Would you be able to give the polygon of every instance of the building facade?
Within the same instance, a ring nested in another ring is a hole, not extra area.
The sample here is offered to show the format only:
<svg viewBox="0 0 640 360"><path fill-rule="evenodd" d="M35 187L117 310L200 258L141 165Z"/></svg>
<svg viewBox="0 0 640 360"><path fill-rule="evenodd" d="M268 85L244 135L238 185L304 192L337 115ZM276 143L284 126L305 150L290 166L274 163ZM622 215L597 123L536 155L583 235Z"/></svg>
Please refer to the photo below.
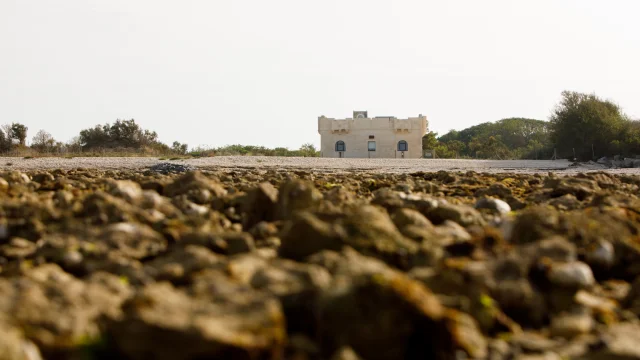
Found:
<svg viewBox="0 0 640 360"><path fill-rule="evenodd" d="M398 119L390 116L369 118L367 111L353 111L353 118L340 119L328 118L322 115L318 119L318 131L321 136L321 156L329 158L422 158L422 138L426 132L428 124L427 117L421 114L417 117L410 117L406 119Z"/></svg>

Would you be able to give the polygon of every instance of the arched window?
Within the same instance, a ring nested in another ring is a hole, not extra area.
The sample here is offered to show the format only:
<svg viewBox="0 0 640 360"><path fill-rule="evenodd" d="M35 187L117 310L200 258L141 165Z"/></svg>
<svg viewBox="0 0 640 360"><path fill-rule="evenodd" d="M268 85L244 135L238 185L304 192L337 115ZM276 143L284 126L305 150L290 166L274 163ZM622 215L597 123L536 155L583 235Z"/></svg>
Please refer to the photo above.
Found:
<svg viewBox="0 0 640 360"><path fill-rule="evenodd" d="M408 143L406 141L402 140L398 142L398 151L408 151Z"/></svg>
<svg viewBox="0 0 640 360"><path fill-rule="evenodd" d="M346 150L346 146L344 141L337 141L335 146L335 150L338 152L345 152Z"/></svg>

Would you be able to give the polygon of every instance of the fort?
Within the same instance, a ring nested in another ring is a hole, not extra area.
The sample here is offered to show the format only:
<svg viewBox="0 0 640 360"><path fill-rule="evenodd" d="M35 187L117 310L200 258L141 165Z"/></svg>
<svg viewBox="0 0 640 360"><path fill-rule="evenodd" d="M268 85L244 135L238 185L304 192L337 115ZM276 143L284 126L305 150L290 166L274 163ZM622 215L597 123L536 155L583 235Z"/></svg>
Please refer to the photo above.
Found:
<svg viewBox="0 0 640 360"><path fill-rule="evenodd" d="M427 130L427 117L421 114L417 117L410 117L402 120L392 116L379 116L370 118L367 111L354 111L352 118L339 119L329 118L321 115L318 119L318 131L321 136L321 157L330 158L422 158L422 138Z"/></svg>

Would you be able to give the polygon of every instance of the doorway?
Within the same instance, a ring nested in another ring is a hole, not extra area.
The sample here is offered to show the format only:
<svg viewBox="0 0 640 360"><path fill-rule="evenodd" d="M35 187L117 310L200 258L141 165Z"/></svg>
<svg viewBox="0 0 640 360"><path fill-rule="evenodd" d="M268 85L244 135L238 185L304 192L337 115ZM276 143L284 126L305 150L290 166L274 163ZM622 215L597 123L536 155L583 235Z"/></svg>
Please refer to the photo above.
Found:
<svg viewBox="0 0 640 360"><path fill-rule="evenodd" d="M377 157L376 150L376 141L372 140L369 140L367 144L368 154L369 154L369 158L375 158Z"/></svg>

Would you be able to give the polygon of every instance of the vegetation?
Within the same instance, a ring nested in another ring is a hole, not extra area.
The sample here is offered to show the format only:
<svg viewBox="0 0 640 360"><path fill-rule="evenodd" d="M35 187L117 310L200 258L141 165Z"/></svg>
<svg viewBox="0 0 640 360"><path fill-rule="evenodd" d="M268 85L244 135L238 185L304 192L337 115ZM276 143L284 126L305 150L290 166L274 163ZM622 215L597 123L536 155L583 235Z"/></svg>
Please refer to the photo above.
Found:
<svg viewBox="0 0 640 360"><path fill-rule="evenodd" d="M640 153L640 122L631 120L623 113L618 105L610 101L603 100L592 94L584 94L573 92L563 92L561 101L554 111L550 119L551 129L551 141L557 144L559 154L572 157L574 149L576 158L584 160L595 158L596 154L605 155L616 154L630 156Z"/></svg>
<svg viewBox="0 0 640 360"><path fill-rule="evenodd" d="M69 158L76 156L90 157L97 156L161 156L165 159L181 159L187 157L198 157L222 155L249 155L314 157L320 154L313 144L303 144L297 151L282 147L272 149L261 146L230 145L214 148L206 148L200 147L190 150L187 144L175 141L169 146L159 141L157 132L143 129L133 120L118 120L111 124L98 125L81 131L78 135L66 143L56 141L50 133L44 130L40 130L33 136L30 146L26 146L26 141L28 128L22 124L16 123L0 126L0 153L6 156L18 156L28 158L43 156L58 156Z"/></svg>
<svg viewBox="0 0 640 360"><path fill-rule="evenodd" d="M143 129L139 125L135 123L134 119L129 120L118 120L113 124L98 125L93 128L83 130L80 132L79 141L83 150L104 149L149 149L169 152L169 147L157 140L157 132Z"/></svg>
<svg viewBox="0 0 640 360"><path fill-rule="evenodd" d="M234 155L249 156L272 156L295 157L318 157L320 153L313 144L308 143L303 145L297 150L291 150L285 147L279 147L272 149L261 146L241 145L230 145L214 148L206 148L198 147L189 152L189 155L197 157L206 156L230 156Z"/></svg>
<svg viewBox="0 0 640 360"><path fill-rule="evenodd" d="M525 159L548 158L553 155L553 148L549 136L549 123L540 120L521 118L506 118L493 123L487 122L460 131L452 130L439 138L436 133L430 133L425 136L430 144L436 151L437 156L443 158L449 158L514 159Z"/></svg>
<svg viewBox="0 0 640 360"><path fill-rule="evenodd" d="M558 158L575 158L579 160L595 160L600 157L617 155L626 156L640 155L640 121L632 121L622 112L619 106L610 101L600 99L596 95L565 91L559 103L554 110L548 121L522 118L506 118L493 123L487 122L460 131L452 130L439 137L436 133L430 132L423 137L423 149L436 149L437 157L446 158L515 159L549 159L553 157L555 149Z"/></svg>

